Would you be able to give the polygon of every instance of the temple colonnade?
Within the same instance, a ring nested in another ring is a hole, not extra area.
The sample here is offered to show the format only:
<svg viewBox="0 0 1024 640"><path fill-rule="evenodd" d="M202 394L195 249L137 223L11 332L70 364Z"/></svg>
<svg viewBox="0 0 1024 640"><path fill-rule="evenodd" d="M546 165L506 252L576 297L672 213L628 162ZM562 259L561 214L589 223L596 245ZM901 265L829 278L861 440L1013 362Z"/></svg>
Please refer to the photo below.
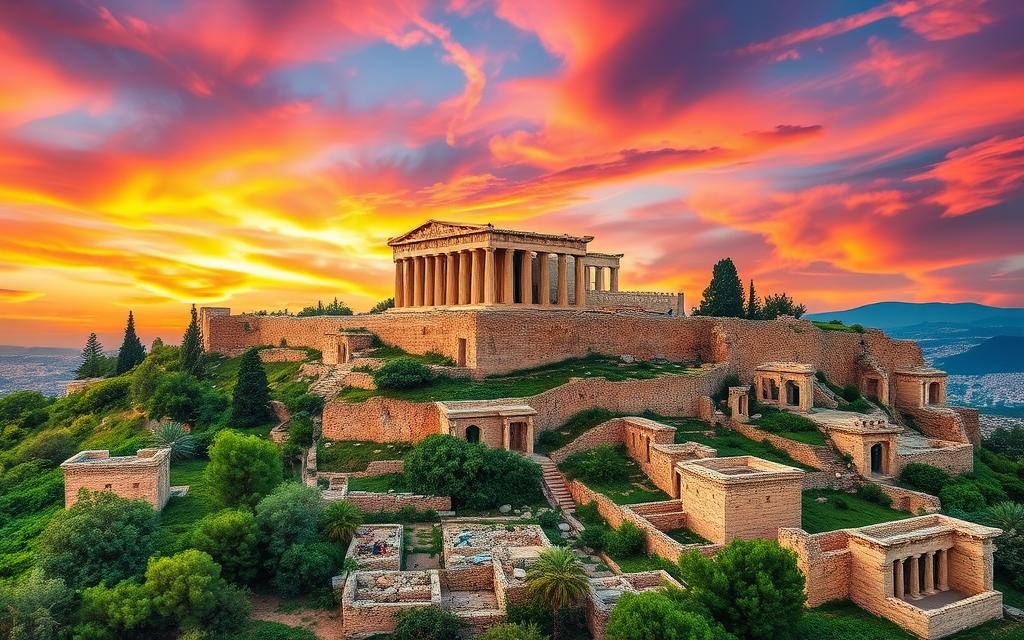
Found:
<svg viewBox="0 0 1024 640"><path fill-rule="evenodd" d="M892 562L893 580L893 596L899 599L918 599L922 597L949 590L948 578L949 566L949 549L939 549L896 559Z"/></svg>

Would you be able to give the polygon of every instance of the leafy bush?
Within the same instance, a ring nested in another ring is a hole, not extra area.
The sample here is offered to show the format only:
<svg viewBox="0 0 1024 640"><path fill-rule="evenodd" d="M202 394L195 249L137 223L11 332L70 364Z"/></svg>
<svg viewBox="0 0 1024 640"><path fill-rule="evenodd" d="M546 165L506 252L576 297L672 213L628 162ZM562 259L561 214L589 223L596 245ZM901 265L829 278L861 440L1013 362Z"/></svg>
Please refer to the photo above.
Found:
<svg viewBox="0 0 1024 640"><path fill-rule="evenodd" d="M223 506L234 506L245 505L251 507L271 492L283 479L283 465L278 449L274 443L254 435L245 435L232 431L220 431L214 438L208 452L210 461L204 472L205 482L214 498Z"/></svg>
<svg viewBox="0 0 1024 640"><path fill-rule="evenodd" d="M329 587L330 581L340 563L339 555L332 544L321 542L292 545L282 556L272 583L280 595L286 597L292 597Z"/></svg>
<svg viewBox="0 0 1024 640"><path fill-rule="evenodd" d="M69 637L68 625L74 613L74 592L59 578L49 579L37 568L19 581L0 585L0 636L14 640L61 640Z"/></svg>
<svg viewBox="0 0 1024 640"><path fill-rule="evenodd" d="M986 438L982 440L983 450L987 449L997 453L1005 455L1014 460L1018 460L1024 456L1024 430L1020 429L1009 429L1005 427L999 427Z"/></svg>
<svg viewBox="0 0 1024 640"><path fill-rule="evenodd" d="M303 413L310 416L317 416L323 413L324 400L321 396L305 393L295 399L288 408L294 413Z"/></svg>
<svg viewBox="0 0 1024 640"><path fill-rule="evenodd" d="M100 413L114 409L128 409L131 381L130 377L124 376L114 378L101 381L87 388L79 397L78 408L80 412Z"/></svg>
<svg viewBox="0 0 1024 640"><path fill-rule="evenodd" d="M462 622L459 617L438 607L432 606L402 610L398 615L398 623L392 635L392 640L455 640L460 637Z"/></svg>
<svg viewBox="0 0 1024 640"><path fill-rule="evenodd" d="M633 523L627 520L622 523L619 527L611 531L606 537L606 545L609 552L614 558L627 558L637 556L643 552L646 538L644 532Z"/></svg>
<svg viewBox="0 0 1024 640"><path fill-rule="evenodd" d="M789 412L783 411L762 410L762 417L754 421L757 426L766 431L773 432L810 432L818 430L816 423L812 420L804 416Z"/></svg>
<svg viewBox="0 0 1024 640"><path fill-rule="evenodd" d="M606 524L604 518L600 515L599 508L596 502L588 502L577 507L575 515L578 520L585 525L594 525L592 524L602 525Z"/></svg>
<svg viewBox="0 0 1024 640"><path fill-rule="evenodd" d="M162 373L154 357L148 357L131 373L130 396L131 403L138 407L147 407L162 377Z"/></svg>
<svg viewBox="0 0 1024 640"><path fill-rule="evenodd" d="M861 394L857 385L852 384L848 384L842 387L840 395L842 398L848 402L853 402L861 398Z"/></svg>
<svg viewBox="0 0 1024 640"><path fill-rule="evenodd" d="M596 552L604 549L606 545L607 529L601 526L586 526L579 536L579 542L585 547L593 548Z"/></svg>
<svg viewBox="0 0 1024 640"><path fill-rule="evenodd" d="M932 495L937 495L950 480L950 475L943 470L928 464L916 463L911 463L906 465L900 473L899 480L911 487Z"/></svg>
<svg viewBox="0 0 1024 640"><path fill-rule="evenodd" d="M558 513L552 510L541 512L537 517L539 525L543 528L552 528L557 527L561 519Z"/></svg>
<svg viewBox="0 0 1024 640"><path fill-rule="evenodd" d="M410 357L400 357L386 362L372 373L373 380L378 389L409 389L424 386L431 382L433 377L429 367Z"/></svg>
<svg viewBox="0 0 1024 640"><path fill-rule="evenodd" d="M311 446L313 442L313 435L314 429L312 420L306 415L300 414L293 418L288 425L288 442L305 447Z"/></svg>
<svg viewBox="0 0 1024 640"><path fill-rule="evenodd" d="M477 636L478 640L547 640L547 636L543 634L538 626L534 624L528 625L520 625L512 623L503 623L491 627L482 634Z"/></svg>
<svg viewBox="0 0 1024 640"><path fill-rule="evenodd" d="M66 429L50 430L38 433L32 440L26 442L24 446L24 460L36 459L45 460L56 465L64 461L78 451L78 440Z"/></svg>
<svg viewBox="0 0 1024 640"><path fill-rule="evenodd" d="M857 495L862 499L887 507L891 506L892 502L892 498L883 491L878 485L871 483L864 483L857 489Z"/></svg>
<svg viewBox="0 0 1024 640"><path fill-rule="evenodd" d="M193 376L184 372L176 372L161 377L150 402L150 417L157 420L166 417L193 425L208 425L214 423L228 405L228 399L208 385L203 384Z"/></svg>
<svg viewBox="0 0 1024 640"><path fill-rule="evenodd" d="M125 578L140 575L146 559L152 552L157 517L150 504L140 500L129 500L107 492L92 492L83 489L73 507L55 514L39 538L37 550L39 565L48 575L62 578L72 588L83 588L102 582L113 584Z"/></svg>
<svg viewBox="0 0 1024 640"><path fill-rule="evenodd" d="M995 542L996 550L994 554L994 562L1002 575L1008 576L1017 589L1024 589L1024 536L1007 532L997 538Z"/></svg>
<svg viewBox="0 0 1024 640"><path fill-rule="evenodd" d="M539 448L550 449L556 447L561 444L562 440L559 434L555 431L545 431L538 436L537 444Z"/></svg>
<svg viewBox="0 0 1024 640"><path fill-rule="evenodd" d="M144 587L152 602L154 611L159 615L175 623L179 629L189 629L197 626L216 631L226 631L239 627L248 615L248 601L243 592L225 582L222 577L219 565L206 553L194 549L190 549L169 557L151 558L146 569Z"/></svg>
<svg viewBox="0 0 1024 640"><path fill-rule="evenodd" d="M193 532L191 543L193 547L210 555L221 567L223 577L229 581L243 584L253 581L258 574L261 552L259 531L255 517L250 511L226 509L204 517L196 526Z"/></svg>
<svg viewBox="0 0 1024 640"><path fill-rule="evenodd" d="M629 475L628 469L623 463L623 459L626 455L624 446L603 445L593 449L573 453L559 466L569 478L579 479L587 483L593 483L609 481L620 481L628 479Z"/></svg>
<svg viewBox="0 0 1024 640"><path fill-rule="evenodd" d="M668 593L660 591L650 591L641 593L624 593L612 611L608 621L607 632L607 640L647 640L669 638L696 640L725 640L732 637L705 616L693 611L688 611L681 603L686 597L680 594L674 597Z"/></svg>
<svg viewBox="0 0 1024 640"><path fill-rule="evenodd" d="M276 571L281 558L294 545L318 542L318 525L323 507L323 502L319 491L315 488L306 486L297 482L287 482L282 484L255 506L256 518L266 559L265 564L271 571Z"/></svg>
<svg viewBox="0 0 1024 640"><path fill-rule="evenodd" d="M945 510L954 509L968 513L978 512L985 508L986 501L984 496L975 484L965 481L948 484L941 489L938 495Z"/></svg>
<svg viewBox="0 0 1024 640"><path fill-rule="evenodd" d="M50 400L42 394L35 391L22 390L12 392L0 398L0 423L12 422L36 410L43 409L50 404Z"/></svg>
<svg viewBox="0 0 1024 640"><path fill-rule="evenodd" d="M776 541L762 540L737 540L728 544L711 559L695 551L684 555L680 560L680 565L690 596L729 632L741 638L764 640L787 637L799 621L805 607L804 578L798 567L796 554L791 550L782 548Z"/></svg>
<svg viewBox="0 0 1024 640"><path fill-rule="evenodd" d="M103 639L142 639L153 635L153 627L156 622L151 599L141 584L124 579L112 588L102 584L87 589L82 593L81 622L75 629L76 638Z"/></svg>

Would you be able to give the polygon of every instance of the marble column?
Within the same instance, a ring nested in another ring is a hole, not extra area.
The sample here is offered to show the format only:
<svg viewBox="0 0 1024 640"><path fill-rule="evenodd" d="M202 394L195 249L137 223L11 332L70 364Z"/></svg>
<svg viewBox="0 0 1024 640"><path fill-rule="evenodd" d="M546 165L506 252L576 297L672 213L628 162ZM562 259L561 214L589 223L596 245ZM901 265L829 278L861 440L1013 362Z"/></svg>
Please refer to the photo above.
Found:
<svg viewBox="0 0 1024 640"><path fill-rule="evenodd" d="M914 555L907 560L910 564L910 595L912 599L920 599L920 563L919 561L920 555Z"/></svg>
<svg viewBox="0 0 1024 640"><path fill-rule="evenodd" d="M484 279L483 303L487 304L494 304L496 301L496 278L495 249L491 247L484 248L485 255L483 280Z"/></svg>
<svg viewBox="0 0 1024 640"><path fill-rule="evenodd" d="M445 261L445 254L437 254L433 258L435 264L434 271L434 305L441 306L445 304L445 281L444 277Z"/></svg>
<svg viewBox="0 0 1024 640"><path fill-rule="evenodd" d="M424 265L423 286L423 302L424 306L434 306L434 261L433 256L423 256Z"/></svg>
<svg viewBox="0 0 1024 640"><path fill-rule="evenodd" d="M560 306L568 306L568 301L567 266L568 255L564 254L558 254L557 259L557 304Z"/></svg>
<svg viewBox="0 0 1024 640"><path fill-rule="evenodd" d="M612 267L610 270L610 283L609 290L613 292L619 291L619 267Z"/></svg>
<svg viewBox="0 0 1024 640"><path fill-rule="evenodd" d="M948 578L949 558L949 549L944 549L939 552L938 583L938 587L939 591L945 591L949 590Z"/></svg>
<svg viewBox="0 0 1024 640"><path fill-rule="evenodd" d="M575 262L575 306L582 308L586 306L586 289L587 291L586 270L583 256L577 256L574 258Z"/></svg>
<svg viewBox="0 0 1024 640"><path fill-rule="evenodd" d="M904 559L899 559L894 561L894 596L899 599L903 599L905 594L904 581Z"/></svg>
<svg viewBox="0 0 1024 640"><path fill-rule="evenodd" d="M471 298L470 294L471 288L472 251L466 250L460 252L459 259L459 291L458 304L463 305L470 304Z"/></svg>
<svg viewBox="0 0 1024 640"><path fill-rule="evenodd" d="M395 260L395 286L394 293L395 307L403 307L404 287L404 267L402 259Z"/></svg>
<svg viewBox="0 0 1024 640"><path fill-rule="evenodd" d="M403 297L404 307L410 307L414 306L414 299L413 292L414 288L413 284L414 280L414 261L411 257L403 259L404 267L404 282L405 292Z"/></svg>
<svg viewBox="0 0 1024 640"><path fill-rule="evenodd" d="M929 595L936 593L935 584L934 559L934 552L929 552L925 554L924 583L924 594Z"/></svg>
<svg viewBox="0 0 1024 640"><path fill-rule="evenodd" d="M484 261L481 248L472 250L473 256L472 282L471 293L472 304L479 304L483 302L483 289Z"/></svg>
<svg viewBox="0 0 1024 640"><path fill-rule="evenodd" d="M514 304L514 249L510 248L505 248L503 255L501 301L503 304L510 305Z"/></svg>
<svg viewBox="0 0 1024 640"><path fill-rule="evenodd" d="M445 274L446 278L445 301L445 305L454 305L458 304L458 252L449 252L446 257L446 263Z"/></svg>
<svg viewBox="0 0 1024 640"><path fill-rule="evenodd" d="M421 308L424 304L424 262L423 257L419 256L414 258L414 305Z"/></svg>
<svg viewBox="0 0 1024 640"><path fill-rule="evenodd" d="M549 261L550 253L546 252L538 252L538 276L539 280L538 287L538 303L543 306L550 305L550 284Z"/></svg>
<svg viewBox="0 0 1024 640"><path fill-rule="evenodd" d="M521 252L520 261L521 270L520 277L520 286L523 304L533 304L532 279L532 252L525 250Z"/></svg>
<svg viewBox="0 0 1024 640"><path fill-rule="evenodd" d="M604 267L594 267L594 289L597 291L604 291Z"/></svg>

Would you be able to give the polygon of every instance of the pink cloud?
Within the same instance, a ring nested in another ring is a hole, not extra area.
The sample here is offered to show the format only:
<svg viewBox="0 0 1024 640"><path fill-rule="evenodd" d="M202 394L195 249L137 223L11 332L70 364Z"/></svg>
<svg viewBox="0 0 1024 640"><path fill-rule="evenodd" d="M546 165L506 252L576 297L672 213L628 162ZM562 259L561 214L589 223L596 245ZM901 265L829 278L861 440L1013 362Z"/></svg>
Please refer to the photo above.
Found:
<svg viewBox="0 0 1024 640"><path fill-rule="evenodd" d="M945 207L944 216L954 217L969 214L1000 203L1012 194L1024 188L1024 136L1012 138L997 136L967 147L962 147L948 153L945 159L927 171L911 177L911 181L937 180L943 184L941 191L928 200Z"/></svg>

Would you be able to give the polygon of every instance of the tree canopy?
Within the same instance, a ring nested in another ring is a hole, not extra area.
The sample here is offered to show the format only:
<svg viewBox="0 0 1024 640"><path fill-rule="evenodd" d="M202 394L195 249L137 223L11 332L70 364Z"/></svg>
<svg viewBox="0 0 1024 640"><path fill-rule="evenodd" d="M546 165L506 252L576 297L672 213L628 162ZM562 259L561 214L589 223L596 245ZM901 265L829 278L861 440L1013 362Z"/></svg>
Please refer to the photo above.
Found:
<svg viewBox="0 0 1024 640"><path fill-rule="evenodd" d="M221 504L228 507L241 506L253 507L273 490L283 480L283 463L278 449L275 444L256 435L246 435L230 430L218 432L208 450L210 462L204 472L206 482L214 498Z"/></svg>
<svg viewBox="0 0 1024 640"><path fill-rule="evenodd" d="M119 375L127 372L139 364L142 363L146 356L144 347L135 330L133 314L130 310L122 344L118 353L115 370L115 374Z"/></svg>
<svg viewBox="0 0 1024 640"><path fill-rule="evenodd" d="M233 392L231 420L233 426L243 428L258 426L267 422L273 415L269 406L270 396L266 372L260 359L258 349L249 349L241 356L237 380Z"/></svg>
<svg viewBox="0 0 1024 640"><path fill-rule="evenodd" d="M191 317L190 322L183 336L180 350L181 364L182 370L197 377L201 377L203 372L203 357L204 353L202 332L198 320L197 309L193 303L191 310Z"/></svg>
<svg viewBox="0 0 1024 640"><path fill-rule="evenodd" d="M744 291L736 268L731 258L723 258L716 263L713 268L711 281L704 291L700 305L696 311L697 315L724 317L744 317Z"/></svg>
<svg viewBox="0 0 1024 640"><path fill-rule="evenodd" d="M96 333L90 333L85 346L82 351L82 361L79 367L75 370L76 378L81 379L98 377L102 377L110 374L112 370L111 361L104 353L103 347L99 341Z"/></svg>

